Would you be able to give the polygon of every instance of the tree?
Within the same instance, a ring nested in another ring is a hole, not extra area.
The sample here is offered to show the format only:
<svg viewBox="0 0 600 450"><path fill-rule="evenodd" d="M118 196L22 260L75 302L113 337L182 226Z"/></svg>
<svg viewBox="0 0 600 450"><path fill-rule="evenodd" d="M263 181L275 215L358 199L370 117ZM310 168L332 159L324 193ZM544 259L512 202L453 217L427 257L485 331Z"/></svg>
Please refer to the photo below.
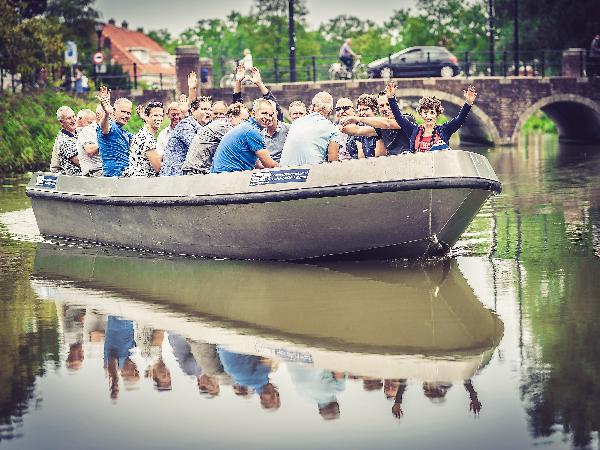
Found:
<svg viewBox="0 0 600 450"><path fill-rule="evenodd" d="M62 53L64 49L63 38L60 25L56 22L40 16L29 18L24 18L19 15L24 5L16 7L5 0L0 0L0 50L3 68L14 74L19 73L26 88L26 82L32 80L37 69L41 67L59 63L62 59Z"/></svg>

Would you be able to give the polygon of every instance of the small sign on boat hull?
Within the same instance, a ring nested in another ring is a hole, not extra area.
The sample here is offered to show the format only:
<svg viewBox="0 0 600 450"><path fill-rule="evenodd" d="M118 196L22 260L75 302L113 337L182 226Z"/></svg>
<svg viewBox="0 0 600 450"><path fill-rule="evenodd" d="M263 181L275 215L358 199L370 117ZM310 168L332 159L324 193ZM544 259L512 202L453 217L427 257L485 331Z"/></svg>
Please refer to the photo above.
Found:
<svg viewBox="0 0 600 450"><path fill-rule="evenodd" d="M250 180L250 186L287 183L292 182L306 182L310 171L310 169L288 169L286 170L269 171L263 172L253 173Z"/></svg>

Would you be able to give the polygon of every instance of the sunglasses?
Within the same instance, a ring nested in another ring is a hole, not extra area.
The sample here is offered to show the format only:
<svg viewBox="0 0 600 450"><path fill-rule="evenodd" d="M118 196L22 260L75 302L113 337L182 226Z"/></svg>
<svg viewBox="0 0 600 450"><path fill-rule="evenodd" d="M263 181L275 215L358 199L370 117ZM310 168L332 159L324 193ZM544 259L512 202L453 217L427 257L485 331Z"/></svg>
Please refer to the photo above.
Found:
<svg viewBox="0 0 600 450"><path fill-rule="evenodd" d="M353 108L353 106L339 106L334 108L336 112L343 111L347 111Z"/></svg>

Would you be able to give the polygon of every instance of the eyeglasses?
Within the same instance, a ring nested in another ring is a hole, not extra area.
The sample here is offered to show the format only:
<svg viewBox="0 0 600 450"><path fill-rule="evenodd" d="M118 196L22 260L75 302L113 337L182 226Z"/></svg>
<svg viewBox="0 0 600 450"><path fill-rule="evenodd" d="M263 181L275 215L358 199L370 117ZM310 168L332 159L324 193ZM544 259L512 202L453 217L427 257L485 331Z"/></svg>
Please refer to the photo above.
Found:
<svg viewBox="0 0 600 450"><path fill-rule="evenodd" d="M348 106L349 105L345 106L339 106L335 107L335 111L337 112L342 111L347 111L353 108L353 106Z"/></svg>

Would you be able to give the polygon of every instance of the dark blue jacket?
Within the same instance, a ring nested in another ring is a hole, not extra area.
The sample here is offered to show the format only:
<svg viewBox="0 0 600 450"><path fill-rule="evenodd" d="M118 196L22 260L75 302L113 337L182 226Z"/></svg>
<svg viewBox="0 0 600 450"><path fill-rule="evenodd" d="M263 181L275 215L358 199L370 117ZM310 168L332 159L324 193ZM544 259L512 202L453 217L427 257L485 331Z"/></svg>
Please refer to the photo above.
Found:
<svg viewBox="0 0 600 450"><path fill-rule="evenodd" d="M457 116L450 120L440 125L436 125L434 128L435 133L446 143L449 143L450 138L464 123L472 107L466 103L462 107ZM388 98L390 107L397 123L409 138L409 147L411 152L415 152L415 142L420 126L409 120L402 114L395 98Z"/></svg>

